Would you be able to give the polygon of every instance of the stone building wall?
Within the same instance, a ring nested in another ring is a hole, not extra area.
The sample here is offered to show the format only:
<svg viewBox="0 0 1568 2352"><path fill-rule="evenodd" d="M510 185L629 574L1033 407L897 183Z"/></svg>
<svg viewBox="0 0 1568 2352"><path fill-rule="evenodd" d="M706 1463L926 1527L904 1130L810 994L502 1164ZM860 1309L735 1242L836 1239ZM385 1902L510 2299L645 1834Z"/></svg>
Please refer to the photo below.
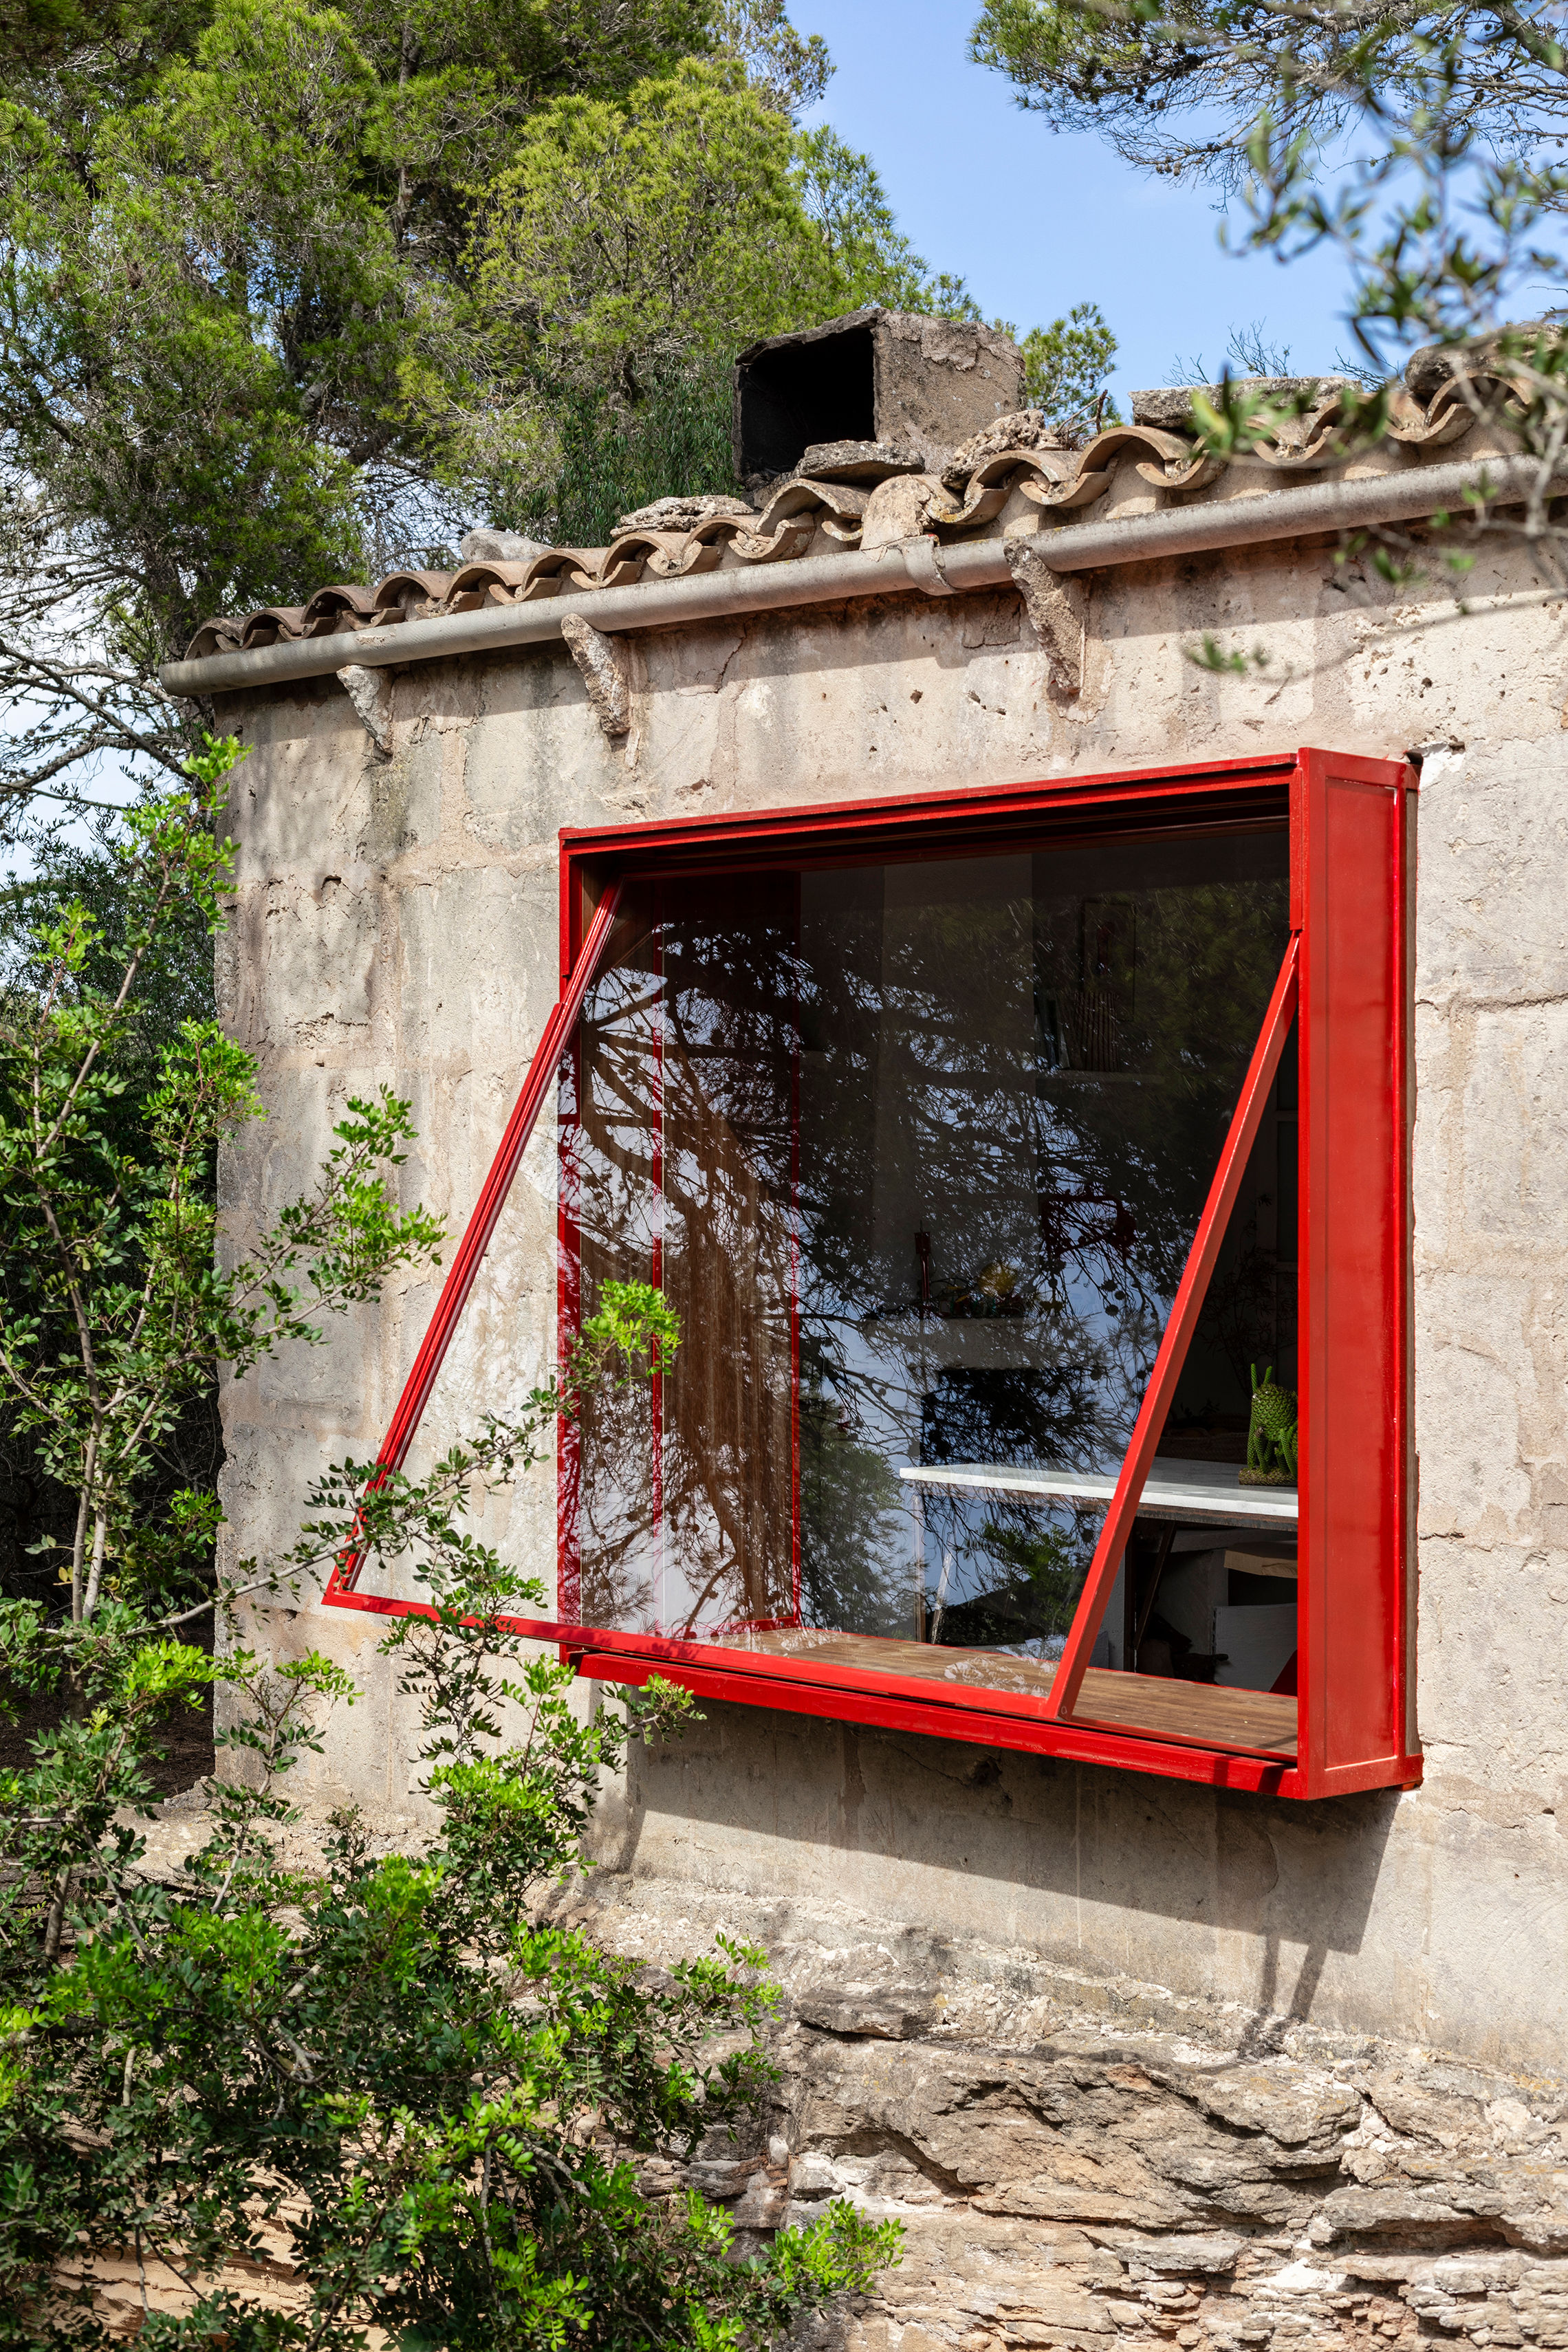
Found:
<svg viewBox="0 0 1568 2352"><path fill-rule="evenodd" d="M809 2222L839 2196L903 2225L904 2257L866 2301L841 2308L812 2332L847 2352L1150 2352L1174 2343L1184 2352L1324 2352L1349 2345L1560 2345L1568 2340L1568 2099L1562 2080L1521 2077L1372 2037L1258 2018L1241 2008L1042 1962L1034 1955L856 1915L842 1904L744 1903L604 1874L567 1896L563 1916L656 1966L695 1951L720 1928L765 1943L783 1985L777 2103L748 2143L706 2147L683 2176L660 2167L648 2186L672 2188L682 2176L729 2209L742 2232Z"/></svg>
<svg viewBox="0 0 1568 2352"><path fill-rule="evenodd" d="M870 1916L1008 1945L1091 1975L1123 1975L1336 2032L1401 2036L1499 2064L1553 2066L1568 1990L1558 1809L1565 1780L1559 1666L1568 1613L1565 1297L1568 1293L1563 676L1562 614L1511 556L1485 561L1468 581L1469 614L1404 600L1320 547L1273 548L1102 574L1090 590L1083 694L1058 699L1015 593L895 599L636 638L631 733L607 742L560 646L409 667L393 677L392 757L381 759L335 680L229 698L219 716L254 748L234 782L241 898L220 957L225 1018L259 1057L268 1122L224 1161L221 1193L232 1238L304 1184L347 1097L384 1080L410 1097L420 1133L405 1186L461 1225L557 989L557 828L1322 746L1386 757L1424 745L1417 945L1416 1406L1421 1539L1419 1717L1428 1765L1423 1788L1309 1806L1221 1794L1142 1776L721 1705L679 1748L639 1759L599 1822L602 1856L636 1881L811 1901L828 1889ZM435 1286L415 1282L226 1394L228 1541L237 1558L289 1539L309 1478L327 1459L374 1453L434 1302ZM541 1127L515 1189L505 1247L478 1294L479 1341L450 1359L452 1420L492 1404L494 1368L530 1378L550 1360L554 1286L552 1137ZM281 1650L322 1646L357 1675L365 1696L334 1719L312 1784L323 1799L348 1791L391 1820L416 1808L410 1724L375 1654L376 1619L309 1608L265 1612L255 1637ZM542 1469L509 1502L510 1539L552 1576L553 1479ZM1204 632L1268 660L1240 679L1195 667L1187 652Z"/></svg>
<svg viewBox="0 0 1568 2352"><path fill-rule="evenodd" d="M902 2254L874 2288L797 2326L791 2352L1415 2352L1417 2346L1568 2345L1568 2085L1365 2034L1331 2031L1011 1947L868 1915L830 1894L812 1902L722 1893L604 1869L563 1887L547 1911L658 1975L726 1935L765 1946L781 1996L769 2042L778 2078L772 2103L742 2135L715 2134L685 2163L642 2161L646 2194L695 2188L731 2216L742 2254L779 2228L810 2223L838 2198L901 2225ZM117 2335L142 2330L144 2290L154 2313L189 2309L190 2285L168 2268L130 2255L94 2266L98 2314ZM255 2304L288 2311L300 2292L286 2242L273 2233L224 2280ZM144 1871L172 1886L210 1824L179 1799L152 1829ZM309 1872L321 1852L307 1825L285 1832L285 1861Z"/></svg>

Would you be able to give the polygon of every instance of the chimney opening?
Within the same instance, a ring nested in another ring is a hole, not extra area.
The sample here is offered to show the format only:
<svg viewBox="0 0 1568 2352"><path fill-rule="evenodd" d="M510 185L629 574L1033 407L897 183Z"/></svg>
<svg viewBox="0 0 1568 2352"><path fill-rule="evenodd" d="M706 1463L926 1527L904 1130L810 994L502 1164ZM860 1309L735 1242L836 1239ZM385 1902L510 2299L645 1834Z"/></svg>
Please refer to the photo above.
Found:
<svg viewBox="0 0 1568 2352"><path fill-rule="evenodd" d="M793 472L809 446L837 441L871 442L875 437L874 354L870 320L861 322L837 325L826 331L754 348L754 355L742 352L737 363L737 470L742 479Z"/></svg>

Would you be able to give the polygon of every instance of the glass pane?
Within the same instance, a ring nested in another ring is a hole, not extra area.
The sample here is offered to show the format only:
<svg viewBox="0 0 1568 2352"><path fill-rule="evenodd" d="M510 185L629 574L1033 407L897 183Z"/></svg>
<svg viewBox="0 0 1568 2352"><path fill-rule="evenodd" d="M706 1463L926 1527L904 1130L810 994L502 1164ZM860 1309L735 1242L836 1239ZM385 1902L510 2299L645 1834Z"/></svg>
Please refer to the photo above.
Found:
<svg viewBox="0 0 1568 2352"><path fill-rule="evenodd" d="M1296 1032L1290 1031L1158 1444L1121 1578L1104 1622L1103 1664L1121 1670L1120 1688L1105 1673L1087 1679L1075 1720L1107 1720L1192 1737L1196 1724L1219 1742L1289 1752L1294 1748L1297 1650L1296 1315ZM1197 1692L1237 1694L1201 1706Z"/></svg>
<svg viewBox="0 0 1568 2352"><path fill-rule="evenodd" d="M577 1538L582 1622L1037 1694L1048 1686L1286 944L1288 852L1283 828L682 882L651 898L643 931L623 933L581 1024L581 1116L565 1135L586 1310L607 1273L660 1278L682 1321L683 1343L661 1394L583 1427ZM1235 1440L1238 1405L1219 1333L1173 1416L1173 1444ZM1232 1285L1287 1279L1276 1202ZM1115 1604L1096 1663L1126 1666L1127 1608Z"/></svg>
<svg viewBox="0 0 1568 2352"><path fill-rule="evenodd" d="M585 1003L563 1108L562 1207L580 1231L580 1287L588 1312L603 1281L659 1279L660 1203L647 1151L658 1131L662 1003L657 933L646 892L622 911L613 930L605 966ZM566 1544L563 1548L560 1606L563 1617L576 1618L588 1593L598 1622L637 1624L647 1618L662 1551L658 1495L650 1473L656 1465L657 1394L641 1382L608 1386L584 1402L579 1422L564 1430Z"/></svg>

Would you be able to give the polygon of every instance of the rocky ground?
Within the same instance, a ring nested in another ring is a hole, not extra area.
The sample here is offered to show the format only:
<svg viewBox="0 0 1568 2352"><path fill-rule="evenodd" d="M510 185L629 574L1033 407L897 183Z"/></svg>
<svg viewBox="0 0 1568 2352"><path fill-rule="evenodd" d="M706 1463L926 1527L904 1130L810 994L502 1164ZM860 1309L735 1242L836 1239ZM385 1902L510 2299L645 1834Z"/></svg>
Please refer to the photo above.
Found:
<svg viewBox="0 0 1568 2352"><path fill-rule="evenodd" d="M781 2226L812 2220L838 2196L904 2223L905 2254L874 2297L853 2302L803 2329L801 2352L1018 2352L1264 2347L1298 2352L1359 2342L1568 2347L1568 2084L1515 2078L1459 2061L1046 1964L1029 1953L964 1946L860 1916L597 1874L562 1889L551 1912L654 1969L710 1948L719 1931L763 1945L781 1989L777 2100L748 2142L705 2147L689 2168L650 2168L650 2194L689 2181L732 2212L742 2248ZM173 1876L205 1827L195 1791L169 1804L154 1826L147 1866ZM386 1824L387 1845L405 1841L413 1824ZM311 1843L308 1825L294 1835L304 1863Z"/></svg>

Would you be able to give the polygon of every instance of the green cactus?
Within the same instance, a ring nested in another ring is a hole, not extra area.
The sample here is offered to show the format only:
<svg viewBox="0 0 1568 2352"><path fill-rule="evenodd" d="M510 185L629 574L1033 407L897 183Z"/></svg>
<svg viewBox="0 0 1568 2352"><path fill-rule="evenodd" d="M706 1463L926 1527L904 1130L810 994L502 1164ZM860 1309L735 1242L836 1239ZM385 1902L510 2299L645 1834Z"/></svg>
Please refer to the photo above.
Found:
<svg viewBox="0 0 1568 2352"><path fill-rule="evenodd" d="M1266 1367L1260 1381L1256 1363L1251 1368L1253 1389L1246 1467L1239 1473L1240 1483L1255 1485L1288 1484L1296 1479L1298 1460L1298 1413L1296 1395L1274 1381L1272 1366Z"/></svg>

